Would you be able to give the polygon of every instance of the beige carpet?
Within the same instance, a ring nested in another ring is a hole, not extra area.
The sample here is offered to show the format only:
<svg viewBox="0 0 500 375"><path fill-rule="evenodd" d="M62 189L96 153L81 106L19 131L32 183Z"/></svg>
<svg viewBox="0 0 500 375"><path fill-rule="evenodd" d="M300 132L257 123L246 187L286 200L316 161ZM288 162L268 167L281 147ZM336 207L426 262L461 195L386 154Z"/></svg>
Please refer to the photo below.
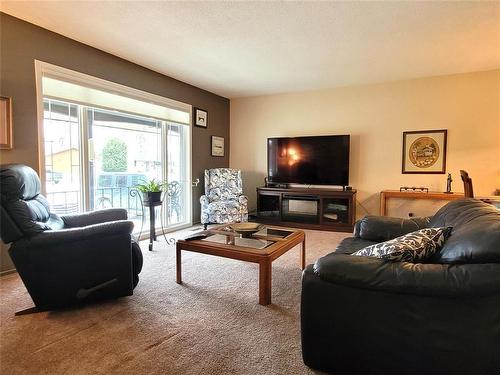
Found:
<svg viewBox="0 0 500 375"><path fill-rule="evenodd" d="M273 263L273 303L266 307L258 305L258 265L183 251L183 285L175 284L175 250L161 238L153 252L147 251L147 243L141 243L145 260L140 282L133 296L71 310L41 313L15 317L14 312L31 306L32 302L17 274L0 277L0 373L5 374L314 374L303 363L301 358L299 314L301 281L301 271L299 267L299 247L294 248ZM308 264L323 255L329 253L346 234L312 231L306 231Z"/></svg>

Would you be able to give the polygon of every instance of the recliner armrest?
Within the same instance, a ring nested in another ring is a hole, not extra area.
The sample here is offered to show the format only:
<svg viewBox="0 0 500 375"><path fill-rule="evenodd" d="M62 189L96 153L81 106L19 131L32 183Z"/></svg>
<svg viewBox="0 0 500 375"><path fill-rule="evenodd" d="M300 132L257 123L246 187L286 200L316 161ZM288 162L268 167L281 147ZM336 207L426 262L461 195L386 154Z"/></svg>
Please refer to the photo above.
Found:
<svg viewBox="0 0 500 375"><path fill-rule="evenodd" d="M417 264L405 262L388 262L377 258L346 255L333 253L317 260L313 269L315 274L325 281L349 287L403 294L450 297L465 296L475 296L496 294L500 293L500 264L495 263L481 264Z"/></svg>
<svg viewBox="0 0 500 375"><path fill-rule="evenodd" d="M430 219L429 217L408 219L380 216L366 216L357 222L356 221L354 232L355 237L377 242L387 241L414 231L428 227Z"/></svg>
<svg viewBox="0 0 500 375"><path fill-rule="evenodd" d="M92 239L100 240L103 238L115 235L126 234L131 234L134 226L133 222L124 220L122 220L96 224L78 228L73 228L58 230L53 230L45 231L33 237L22 239L15 244L19 247L43 247L62 244L60 243L69 243Z"/></svg>
<svg viewBox="0 0 500 375"><path fill-rule="evenodd" d="M127 210L120 208L112 208L110 209L98 210L80 214L69 215L65 215L61 216L62 219L66 228L71 228L82 227L102 223L121 220L127 220Z"/></svg>

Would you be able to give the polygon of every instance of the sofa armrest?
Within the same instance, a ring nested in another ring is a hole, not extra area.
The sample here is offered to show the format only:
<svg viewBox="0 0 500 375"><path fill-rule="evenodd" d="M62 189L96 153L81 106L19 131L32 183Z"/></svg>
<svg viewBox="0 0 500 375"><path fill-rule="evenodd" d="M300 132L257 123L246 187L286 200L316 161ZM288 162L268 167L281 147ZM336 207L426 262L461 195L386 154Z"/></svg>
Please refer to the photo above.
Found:
<svg viewBox="0 0 500 375"><path fill-rule="evenodd" d="M476 296L496 294L500 293L500 264L493 263L481 264L417 264L405 262L388 262L374 257L363 257L332 253L317 260L313 269L315 274L325 281L344 286L393 293L429 296L455 297L460 296Z"/></svg>
<svg viewBox="0 0 500 375"><path fill-rule="evenodd" d="M69 215L65 215L61 216L62 219L66 228L71 228L82 227L101 223L114 221L121 220L127 220L127 210L120 208L113 208L109 209L99 210L80 214Z"/></svg>
<svg viewBox="0 0 500 375"><path fill-rule="evenodd" d="M378 242L386 241L429 226L430 217L418 218L412 218L408 219L380 216L367 216L355 223L354 234L355 236L363 239Z"/></svg>
<svg viewBox="0 0 500 375"><path fill-rule="evenodd" d="M84 227L45 231L35 236L18 241L18 246L29 247L46 247L54 245L67 244L84 241L85 240L94 240L99 241L107 237L123 234L130 235L134 226L133 222L124 220L119 220L86 226ZM71 251L70 247L67 251Z"/></svg>

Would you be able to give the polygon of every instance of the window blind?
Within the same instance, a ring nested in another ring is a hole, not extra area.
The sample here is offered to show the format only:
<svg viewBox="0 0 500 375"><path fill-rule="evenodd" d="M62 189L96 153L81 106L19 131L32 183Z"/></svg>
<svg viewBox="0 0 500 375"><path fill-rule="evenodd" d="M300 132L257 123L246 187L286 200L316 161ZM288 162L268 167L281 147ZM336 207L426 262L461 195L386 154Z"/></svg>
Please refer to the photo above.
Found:
<svg viewBox="0 0 500 375"><path fill-rule="evenodd" d="M130 97L124 95L58 79L45 75L42 77L43 91L43 96L52 99L60 99L73 102L79 104L111 110L119 111L135 115L138 115L188 125L190 124L190 113L184 110L173 108L172 107Z"/></svg>

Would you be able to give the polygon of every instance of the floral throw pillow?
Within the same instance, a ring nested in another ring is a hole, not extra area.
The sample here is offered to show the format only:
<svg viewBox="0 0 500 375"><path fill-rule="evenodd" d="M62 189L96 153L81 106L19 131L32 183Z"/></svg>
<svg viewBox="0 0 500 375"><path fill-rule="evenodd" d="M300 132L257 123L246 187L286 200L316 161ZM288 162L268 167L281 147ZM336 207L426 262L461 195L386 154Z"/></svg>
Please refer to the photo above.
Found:
<svg viewBox="0 0 500 375"><path fill-rule="evenodd" d="M380 258L392 261L403 261L416 263L424 261L430 258L440 250L444 243L451 233L452 227L442 227L438 228L427 228L415 231L388 241L368 246L352 254L354 256L366 256Z"/></svg>

